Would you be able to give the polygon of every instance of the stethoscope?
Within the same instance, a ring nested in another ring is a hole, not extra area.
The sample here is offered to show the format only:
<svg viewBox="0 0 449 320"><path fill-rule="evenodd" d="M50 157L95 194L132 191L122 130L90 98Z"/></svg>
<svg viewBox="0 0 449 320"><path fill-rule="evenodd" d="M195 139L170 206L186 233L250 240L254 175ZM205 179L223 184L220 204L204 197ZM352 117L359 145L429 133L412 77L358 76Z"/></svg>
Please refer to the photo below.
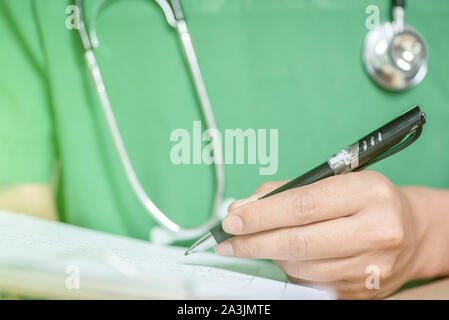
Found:
<svg viewBox="0 0 449 320"><path fill-rule="evenodd" d="M211 138L215 172L215 192L211 217L205 222L196 228L183 228L165 215L154 203L143 188L136 174L122 139L111 105L94 52L99 45L99 41L96 32L96 19L99 12L108 0L103 0L99 2L94 11L90 24L90 32L87 31L82 9L83 5L83 0L74 0L80 11L80 21L78 30L84 50L84 56L96 91L100 101L105 118L122 166L133 191L148 214L157 221L160 227L153 227L150 232L150 240L157 243L169 243L179 240L186 240L198 238L219 222L227 213L227 208L234 199L224 199L225 181L225 172L222 159L223 153L220 142ZM217 130L215 119L190 35L187 27L182 9L178 0L155 0L162 9L169 25L176 30L186 63L188 66L200 105L205 124L208 130Z"/></svg>
<svg viewBox="0 0 449 320"><path fill-rule="evenodd" d="M207 232L227 214L227 207L234 199L224 199L225 181L225 172L222 159L223 151L220 142L211 139L213 151L216 184L211 217L205 222L196 228L183 228L165 215L154 203L143 188L136 174L122 139L111 105L94 52L99 46L99 42L96 32L96 20L99 12L108 0L101 0L95 8L89 24L90 32L87 31L82 9L83 5L83 0L75 0L75 4L79 9L80 19L78 29L84 51L84 56L111 135L123 169L133 191L148 214L157 221L160 227L154 227L150 232L150 240L157 243L169 243L179 240L186 240L198 238ZM395 19L393 23L386 23L375 28L368 34L365 43L364 61L369 74L378 84L387 89L400 90L410 87L420 82L426 73L426 50L424 42L417 32L410 27L403 24L403 11L399 11L403 6L394 5ZM217 129L214 115L200 69L198 61L179 0L155 0L162 10L166 18L168 24L176 30L181 48L193 82L207 130ZM385 46L385 50L378 50L381 45ZM404 1L392 1L395 3ZM415 51L419 47L421 51ZM416 53L419 55L410 57Z"/></svg>
<svg viewBox="0 0 449 320"><path fill-rule="evenodd" d="M363 59L366 69L371 78L380 86L385 89L392 91L402 91L413 87L422 82L427 72L427 47L423 38L415 29L404 23L404 14L405 0L392 0L392 11L393 21L384 23L371 30L367 35L364 42Z"/></svg>

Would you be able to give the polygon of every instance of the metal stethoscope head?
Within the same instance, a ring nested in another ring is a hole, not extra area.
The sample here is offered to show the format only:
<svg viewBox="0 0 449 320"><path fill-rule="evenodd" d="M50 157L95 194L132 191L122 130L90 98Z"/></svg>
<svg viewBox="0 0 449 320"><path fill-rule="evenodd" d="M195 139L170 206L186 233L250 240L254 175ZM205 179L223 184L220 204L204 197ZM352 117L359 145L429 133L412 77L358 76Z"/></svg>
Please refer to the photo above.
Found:
<svg viewBox="0 0 449 320"><path fill-rule="evenodd" d="M363 60L367 71L371 78L380 86L391 91L400 91L408 89L422 82L427 72L427 61L428 55L426 43L421 35L412 27L404 23L404 14L405 0L392 0L392 9L393 21L384 23L371 30L367 35L364 42L363 55Z"/></svg>
<svg viewBox="0 0 449 320"><path fill-rule="evenodd" d="M222 219L227 213L227 208L233 199L223 199L225 187L225 176L221 143L215 139L211 139L213 150L216 184L211 217L200 226L193 228L184 228L174 222L158 208L148 195L142 186L130 160L119 130L102 77L101 71L94 53L95 49L99 47L99 42L96 31L96 20L101 8L110 0L103 0L98 3L89 22L89 32L85 21L82 0L73 0L80 13L80 21L78 31L84 51L85 60L107 122L108 127L124 171L132 189L147 213L158 222L159 226L153 228L150 232L150 240L159 243L169 243L179 240L186 240L198 238L208 231ZM217 130L215 119L193 45L179 0L155 0L164 12L168 24L176 30L179 40L197 95L207 130Z"/></svg>

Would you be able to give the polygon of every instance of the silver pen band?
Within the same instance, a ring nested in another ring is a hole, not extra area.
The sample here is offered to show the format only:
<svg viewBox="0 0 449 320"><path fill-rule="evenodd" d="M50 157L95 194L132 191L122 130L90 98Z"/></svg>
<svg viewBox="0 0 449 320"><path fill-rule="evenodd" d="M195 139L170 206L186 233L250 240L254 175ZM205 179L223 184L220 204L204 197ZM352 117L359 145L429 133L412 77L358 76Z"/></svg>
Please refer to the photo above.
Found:
<svg viewBox="0 0 449 320"><path fill-rule="evenodd" d="M344 174L349 172L355 169L359 166L359 143L357 142L345 148L328 159L327 161L330 167L335 175Z"/></svg>

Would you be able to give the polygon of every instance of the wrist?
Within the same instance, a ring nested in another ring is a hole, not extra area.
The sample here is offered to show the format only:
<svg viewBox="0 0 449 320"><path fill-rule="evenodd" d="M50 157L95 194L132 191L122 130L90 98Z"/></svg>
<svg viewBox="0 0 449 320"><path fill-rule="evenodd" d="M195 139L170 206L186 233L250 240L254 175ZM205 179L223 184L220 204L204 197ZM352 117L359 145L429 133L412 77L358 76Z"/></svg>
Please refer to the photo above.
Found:
<svg viewBox="0 0 449 320"><path fill-rule="evenodd" d="M412 223L412 234L414 249L414 257L410 264L410 280L438 277L449 275L449 190L440 190L423 187L402 187L400 189L406 200L409 213Z"/></svg>

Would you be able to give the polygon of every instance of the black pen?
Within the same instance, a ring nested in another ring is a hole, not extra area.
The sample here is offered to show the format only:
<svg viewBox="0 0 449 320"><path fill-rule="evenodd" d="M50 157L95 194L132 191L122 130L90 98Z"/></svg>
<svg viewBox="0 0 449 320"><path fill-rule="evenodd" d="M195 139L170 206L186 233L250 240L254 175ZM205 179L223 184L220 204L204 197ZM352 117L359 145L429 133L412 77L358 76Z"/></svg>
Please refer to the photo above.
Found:
<svg viewBox="0 0 449 320"><path fill-rule="evenodd" d="M396 153L410 145L421 135L422 128L426 121L425 115L420 109L417 105L388 123L340 151L315 168L283 185L258 199L262 199L293 188L301 187L334 175L344 174L349 172L361 170L371 165ZM189 249L185 253L185 255L195 252L209 249L233 236L224 231L221 223L200 239Z"/></svg>

